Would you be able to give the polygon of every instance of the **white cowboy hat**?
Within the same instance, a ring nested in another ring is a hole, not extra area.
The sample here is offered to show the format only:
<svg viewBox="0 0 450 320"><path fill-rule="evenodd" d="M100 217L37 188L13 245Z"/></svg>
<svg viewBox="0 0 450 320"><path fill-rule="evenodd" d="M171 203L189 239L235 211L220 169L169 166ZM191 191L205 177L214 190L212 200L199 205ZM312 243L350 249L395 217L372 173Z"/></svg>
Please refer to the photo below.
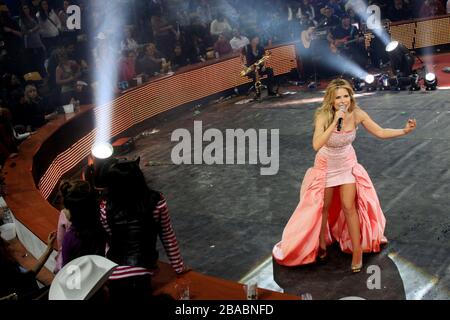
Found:
<svg viewBox="0 0 450 320"><path fill-rule="evenodd" d="M73 260L64 266L56 275L51 285L49 293L49 300L87 300L95 294L105 283L117 265L111 261L103 257L94 255L87 255Z"/></svg>

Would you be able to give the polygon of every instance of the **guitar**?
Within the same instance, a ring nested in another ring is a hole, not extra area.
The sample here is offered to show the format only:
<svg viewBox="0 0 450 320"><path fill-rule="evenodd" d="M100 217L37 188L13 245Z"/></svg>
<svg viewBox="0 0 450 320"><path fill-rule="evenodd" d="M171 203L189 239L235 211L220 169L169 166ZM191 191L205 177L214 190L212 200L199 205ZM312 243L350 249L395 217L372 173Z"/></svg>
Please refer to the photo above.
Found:
<svg viewBox="0 0 450 320"><path fill-rule="evenodd" d="M326 30L322 31L317 31L316 32L315 27L309 27L309 28L301 32L301 40L303 45L305 49L309 49L311 45L312 40L316 39L322 36L326 36L327 32Z"/></svg>
<svg viewBox="0 0 450 320"><path fill-rule="evenodd" d="M350 40L350 36L344 37L345 38L335 40L333 43L330 43L330 51L335 54L339 53L340 50L344 49L348 49L348 45L352 44L353 43L365 41L366 38L371 37L369 38L374 38L374 36L370 34L366 34L362 36L358 36L354 39Z"/></svg>

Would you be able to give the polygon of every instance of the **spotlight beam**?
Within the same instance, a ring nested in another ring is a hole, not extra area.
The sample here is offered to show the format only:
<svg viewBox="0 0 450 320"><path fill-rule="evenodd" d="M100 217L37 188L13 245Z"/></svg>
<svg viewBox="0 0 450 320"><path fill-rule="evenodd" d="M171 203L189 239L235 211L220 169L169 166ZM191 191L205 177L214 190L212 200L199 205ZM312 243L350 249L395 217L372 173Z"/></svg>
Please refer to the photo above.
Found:
<svg viewBox="0 0 450 320"><path fill-rule="evenodd" d="M111 137L111 127L112 101L115 95L118 79L118 58L116 53L120 47L120 42L123 37L123 26L127 19L128 10L124 10L119 1L102 1L102 11L106 14L103 16L94 16L95 21L90 21L91 38L95 42L90 44L96 54L96 71L94 75L95 80L94 93L96 109L96 133L94 145L101 145L109 142Z"/></svg>

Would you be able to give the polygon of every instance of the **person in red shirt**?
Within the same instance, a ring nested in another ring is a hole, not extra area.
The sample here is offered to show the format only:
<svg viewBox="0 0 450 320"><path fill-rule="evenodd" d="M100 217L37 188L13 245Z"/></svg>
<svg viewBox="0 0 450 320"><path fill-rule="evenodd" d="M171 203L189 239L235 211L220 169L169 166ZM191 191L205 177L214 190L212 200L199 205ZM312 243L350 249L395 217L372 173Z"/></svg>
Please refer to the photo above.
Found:
<svg viewBox="0 0 450 320"><path fill-rule="evenodd" d="M220 34L218 40L215 42L214 47L215 54L216 58L219 58L231 53L232 53L233 50L227 38L222 34Z"/></svg>
<svg viewBox="0 0 450 320"><path fill-rule="evenodd" d="M134 51L128 50L124 50L122 54L123 54L123 56L119 61L119 81L129 81L136 77L136 55Z"/></svg>

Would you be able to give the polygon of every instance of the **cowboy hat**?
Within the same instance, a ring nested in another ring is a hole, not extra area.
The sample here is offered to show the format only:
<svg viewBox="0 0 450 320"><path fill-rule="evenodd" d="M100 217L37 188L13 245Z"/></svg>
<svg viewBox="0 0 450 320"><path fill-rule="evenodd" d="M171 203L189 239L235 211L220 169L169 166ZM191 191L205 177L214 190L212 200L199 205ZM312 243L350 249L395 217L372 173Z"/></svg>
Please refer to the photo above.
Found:
<svg viewBox="0 0 450 320"><path fill-rule="evenodd" d="M93 296L105 283L117 265L111 261L103 257L94 255L86 255L73 260L64 266L56 275L51 285L49 293L49 300L87 300Z"/></svg>

